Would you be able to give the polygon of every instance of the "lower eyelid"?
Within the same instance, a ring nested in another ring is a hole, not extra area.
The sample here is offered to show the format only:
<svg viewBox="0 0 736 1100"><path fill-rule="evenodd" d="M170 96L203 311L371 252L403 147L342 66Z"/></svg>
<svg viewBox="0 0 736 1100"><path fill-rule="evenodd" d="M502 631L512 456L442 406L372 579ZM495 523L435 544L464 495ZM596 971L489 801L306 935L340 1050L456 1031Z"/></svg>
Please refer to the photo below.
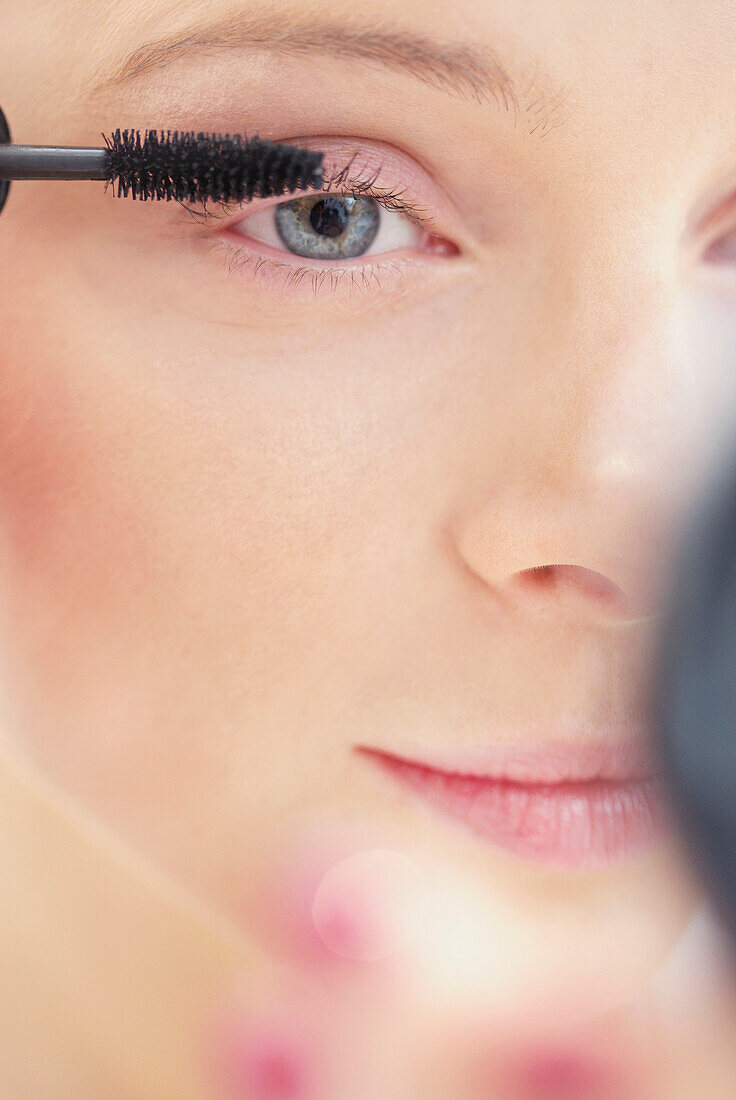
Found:
<svg viewBox="0 0 736 1100"><path fill-rule="evenodd" d="M321 295L340 294L351 299L359 295L405 288L407 278L427 267L416 255L386 254L373 263L363 263L352 261L334 261L327 266L321 261L304 261L302 257L269 249L259 252L232 241L222 234L210 242L209 252L217 253L229 278L242 278L275 292L312 302Z"/></svg>

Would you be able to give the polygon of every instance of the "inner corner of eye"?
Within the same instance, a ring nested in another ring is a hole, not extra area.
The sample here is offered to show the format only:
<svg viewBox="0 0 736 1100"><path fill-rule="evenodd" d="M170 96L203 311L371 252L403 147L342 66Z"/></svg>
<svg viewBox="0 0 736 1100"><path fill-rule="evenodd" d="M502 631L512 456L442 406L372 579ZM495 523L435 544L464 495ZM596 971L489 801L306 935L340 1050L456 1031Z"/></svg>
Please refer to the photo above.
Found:
<svg viewBox="0 0 736 1100"><path fill-rule="evenodd" d="M736 232L731 231L711 244L706 251L705 257L707 261L714 263L734 263L736 260Z"/></svg>
<svg viewBox="0 0 736 1100"><path fill-rule="evenodd" d="M460 248L448 239L428 232L423 251L432 255L444 257L460 256L461 252Z"/></svg>

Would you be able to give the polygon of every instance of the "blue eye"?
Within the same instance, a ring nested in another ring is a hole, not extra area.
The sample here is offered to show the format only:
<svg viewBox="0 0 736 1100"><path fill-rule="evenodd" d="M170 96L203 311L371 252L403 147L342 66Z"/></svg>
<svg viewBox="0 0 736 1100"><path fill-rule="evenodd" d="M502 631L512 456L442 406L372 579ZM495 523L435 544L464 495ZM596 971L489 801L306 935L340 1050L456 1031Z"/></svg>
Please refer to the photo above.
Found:
<svg viewBox="0 0 736 1100"><path fill-rule="evenodd" d="M281 241L290 252L308 258L348 259L363 255L374 242L380 228L381 210L375 199L361 196L339 195L314 195L280 204L274 208L275 226Z"/></svg>
<svg viewBox="0 0 736 1100"><path fill-rule="evenodd" d="M419 248L427 233L405 214L387 208L378 199L365 195L334 193L309 195L267 206L240 220L231 230L253 242L261 242L280 252L319 261L343 261L363 256Z"/></svg>

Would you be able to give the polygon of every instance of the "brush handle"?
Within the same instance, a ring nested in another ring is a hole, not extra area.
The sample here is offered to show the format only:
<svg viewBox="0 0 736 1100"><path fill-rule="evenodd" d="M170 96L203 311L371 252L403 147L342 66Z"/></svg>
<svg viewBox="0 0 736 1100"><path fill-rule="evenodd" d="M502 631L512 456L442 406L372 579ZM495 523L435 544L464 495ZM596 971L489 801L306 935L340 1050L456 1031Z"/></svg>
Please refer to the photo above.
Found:
<svg viewBox="0 0 736 1100"><path fill-rule="evenodd" d="M107 148L64 147L6 144L0 146L0 179L12 180L33 179L55 179L68 180L91 179L100 180L106 178L106 168L108 153Z"/></svg>

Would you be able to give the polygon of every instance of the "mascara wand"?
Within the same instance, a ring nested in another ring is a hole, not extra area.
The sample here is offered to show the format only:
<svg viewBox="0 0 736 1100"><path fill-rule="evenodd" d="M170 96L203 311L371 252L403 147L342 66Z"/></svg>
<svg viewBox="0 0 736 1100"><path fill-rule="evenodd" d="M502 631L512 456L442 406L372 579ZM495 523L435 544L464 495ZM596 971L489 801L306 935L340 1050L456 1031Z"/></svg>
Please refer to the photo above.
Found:
<svg viewBox="0 0 736 1100"><path fill-rule="evenodd" d="M99 180L113 185L115 195L141 200L239 202L322 186L322 153L261 139L255 136L148 130L117 130L109 137L103 134L105 148L17 145L12 144L7 120L0 109L0 212L6 200L11 180Z"/></svg>

